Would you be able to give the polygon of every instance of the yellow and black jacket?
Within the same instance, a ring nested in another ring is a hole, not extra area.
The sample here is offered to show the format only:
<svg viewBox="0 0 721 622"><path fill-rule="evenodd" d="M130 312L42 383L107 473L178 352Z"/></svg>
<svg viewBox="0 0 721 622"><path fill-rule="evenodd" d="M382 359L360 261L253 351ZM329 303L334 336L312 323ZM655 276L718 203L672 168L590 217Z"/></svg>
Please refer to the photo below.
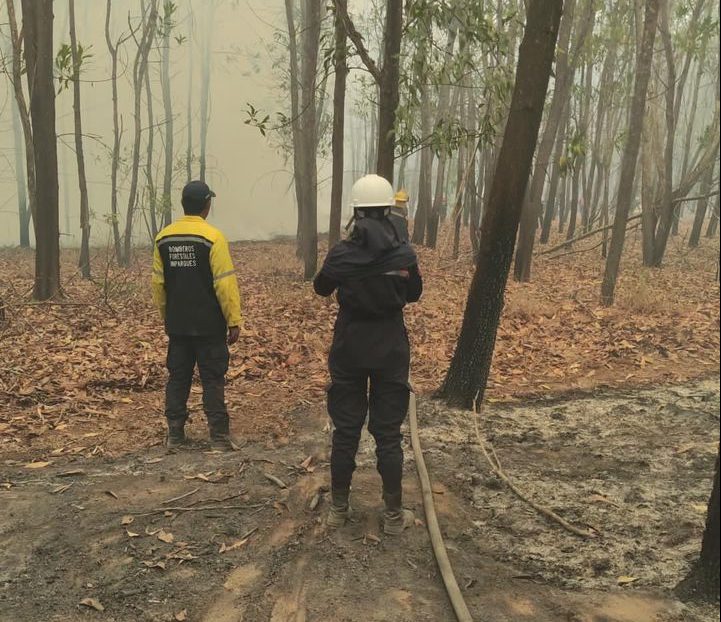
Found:
<svg viewBox="0 0 721 622"><path fill-rule="evenodd" d="M171 335L208 336L225 334L228 326L240 326L242 322L239 290L227 241L221 232L210 225L201 216L185 216L162 230L155 239L152 282L153 298L165 321L166 332Z"/></svg>

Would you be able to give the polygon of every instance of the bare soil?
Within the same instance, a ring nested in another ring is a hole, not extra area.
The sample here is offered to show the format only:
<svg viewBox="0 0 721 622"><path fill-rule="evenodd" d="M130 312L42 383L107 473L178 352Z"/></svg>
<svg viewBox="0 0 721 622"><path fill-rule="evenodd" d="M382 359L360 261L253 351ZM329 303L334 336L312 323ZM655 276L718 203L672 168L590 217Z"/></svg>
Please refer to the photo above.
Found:
<svg viewBox="0 0 721 622"><path fill-rule="evenodd" d="M29 462L18 453L6 453L0 471L0 618L1 622L148 621L258 622L453 621L422 521L395 541L378 532L379 484L370 440L363 440L354 487L355 520L348 527L331 533L322 524L328 500L318 495L328 481L326 419L321 405L310 404L285 415L295 432L292 444L282 439L249 442L231 454L208 453L199 421L191 429L195 440L189 448L172 454L157 446L115 456L60 453L51 460ZM423 444L433 482L438 513L454 567L475 620L487 622L710 622L719 618L716 606L684 606L670 595L698 551L718 439L720 382L715 379L627 393L616 392L513 405L491 404L481 416L481 432L494 447L508 475L525 492L577 525L593 527L598 537L584 541L546 521L495 479L476 447L470 414L451 410L425 398L418 404ZM411 450L406 451L407 504L424 518Z"/></svg>

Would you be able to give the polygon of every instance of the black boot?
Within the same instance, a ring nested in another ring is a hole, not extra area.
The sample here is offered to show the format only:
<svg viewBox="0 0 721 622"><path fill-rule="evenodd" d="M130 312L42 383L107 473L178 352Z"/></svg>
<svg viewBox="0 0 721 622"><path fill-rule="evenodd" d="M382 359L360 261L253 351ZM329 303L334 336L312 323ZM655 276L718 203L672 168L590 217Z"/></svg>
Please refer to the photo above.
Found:
<svg viewBox="0 0 721 622"><path fill-rule="evenodd" d="M395 493L389 493L384 491L383 498L385 507L383 514L383 530L386 535L400 535L404 530L413 525L415 517L413 512L402 507L402 490Z"/></svg>
<svg viewBox="0 0 721 622"><path fill-rule="evenodd" d="M166 442L167 449L176 449L182 446L186 443L186 438L184 428L184 422L179 423L168 421L168 430Z"/></svg>
<svg viewBox="0 0 721 622"><path fill-rule="evenodd" d="M209 431L211 448L214 450L223 451L233 451L233 446L231 442L229 430L229 420L227 419L220 421L209 422Z"/></svg>
<svg viewBox="0 0 721 622"><path fill-rule="evenodd" d="M350 489L345 489L341 490L335 489L331 491L332 500L327 519L327 525L332 528L339 528L345 526L346 522L351 518L352 512L349 501Z"/></svg>

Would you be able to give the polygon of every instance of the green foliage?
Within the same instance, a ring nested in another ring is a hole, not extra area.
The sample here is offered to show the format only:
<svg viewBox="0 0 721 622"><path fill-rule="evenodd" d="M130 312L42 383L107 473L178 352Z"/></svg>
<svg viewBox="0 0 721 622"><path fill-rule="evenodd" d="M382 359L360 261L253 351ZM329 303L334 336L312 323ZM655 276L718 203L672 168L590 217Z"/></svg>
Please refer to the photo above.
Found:
<svg viewBox="0 0 721 622"><path fill-rule="evenodd" d="M58 94L69 87L70 83L79 79L83 65L94 55L90 53L91 45L86 49L79 42L77 46L77 62L73 65L71 46L66 43L62 43L56 55L55 60L56 77L59 83Z"/></svg>

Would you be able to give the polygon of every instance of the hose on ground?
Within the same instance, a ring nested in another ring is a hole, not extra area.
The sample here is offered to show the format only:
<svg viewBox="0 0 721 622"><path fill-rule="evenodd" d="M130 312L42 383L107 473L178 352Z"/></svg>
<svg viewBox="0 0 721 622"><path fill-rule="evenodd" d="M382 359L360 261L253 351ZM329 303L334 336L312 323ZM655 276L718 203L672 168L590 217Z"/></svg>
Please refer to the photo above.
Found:
<svg viewBox="0 0 721 622"><path fill-rule="evenodd" d="M419 437L415 394L410 392L409 417L411 440L417 470L421 485L426 522L434 554L450 601L458 622L473 622L473 621L455 577L442 536L435 510L432 490L427 468L424 460Z"/></svg>

